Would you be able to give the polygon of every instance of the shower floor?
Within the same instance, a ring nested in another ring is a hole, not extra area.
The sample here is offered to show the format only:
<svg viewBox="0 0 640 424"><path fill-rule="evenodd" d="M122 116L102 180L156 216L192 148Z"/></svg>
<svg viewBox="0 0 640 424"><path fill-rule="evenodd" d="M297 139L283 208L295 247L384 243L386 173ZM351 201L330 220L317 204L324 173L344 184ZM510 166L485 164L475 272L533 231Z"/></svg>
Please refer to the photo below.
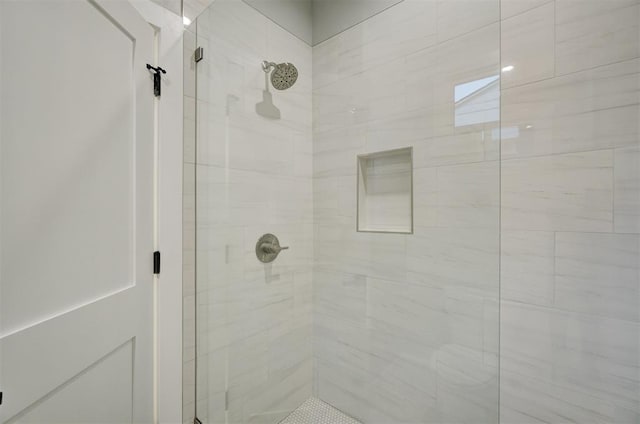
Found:
<svg viewBox="0 0 640 424"><path fill-rule="evenodd" d="M362 423L336 409L319 399L312 397L307 400L299 407L283 420L279 424L362 424Z"/></svg>

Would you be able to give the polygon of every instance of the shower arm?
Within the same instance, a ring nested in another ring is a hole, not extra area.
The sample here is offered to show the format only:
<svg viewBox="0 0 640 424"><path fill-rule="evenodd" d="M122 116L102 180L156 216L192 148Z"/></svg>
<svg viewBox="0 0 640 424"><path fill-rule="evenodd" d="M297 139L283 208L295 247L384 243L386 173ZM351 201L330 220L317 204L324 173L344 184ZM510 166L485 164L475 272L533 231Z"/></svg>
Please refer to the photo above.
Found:
<svg viewBox="0 0 640 424"><path fill-rule="evenodd" d="M270 93L269 86L269 75L268 77L269 72L267 69L265 72L265 91L269 93Z"/></svg>
<svg viewBox="0 0 640 424"><path fill-rule="evenodd" d="M276 67L277 65L276 63L267 61L268 60L264 60L262 63L262 67L263 71L267 74L271 71L271 69Z"/></svg>

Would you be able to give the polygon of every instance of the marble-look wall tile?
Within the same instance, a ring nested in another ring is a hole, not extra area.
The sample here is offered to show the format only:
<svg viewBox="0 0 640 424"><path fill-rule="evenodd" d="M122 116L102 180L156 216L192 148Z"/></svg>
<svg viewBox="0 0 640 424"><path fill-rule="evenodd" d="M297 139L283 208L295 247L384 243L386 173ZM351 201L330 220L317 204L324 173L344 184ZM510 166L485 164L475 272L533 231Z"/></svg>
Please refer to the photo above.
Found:
<svg viewBox="0 0 640 424"><path fill-rule="evenodd" d="M525 12L532 9L540 6L546 3L553 2L556 0L500 0L501 12L501 19L506 19Z"/></svg>
<svg viewBox="0 0 640 424"><path fill-rule="evenodd" d="M480 228L487 228L497 230L499 226L498 216L499 204L499 175L498 162L490 161L469 164L441 167L437 169L437 223L438 227L461 228L469 227Z"/></svg>
<svg viewBox="0 0 640 424"><path fill-rule="evenodd" d="M497 418L498 290L499 92L497 83L480 94L482 113L491 119L463 126L456 122L456 86L499 75L499 1L441 1L407 0L313 48L314 199L314 325L315 395L366 423L495 422ZM356 155L413 146L414 235L356 233Z"/></svg>
<svg viewBox="0 0 640 424"><path fill-rule="evenodd" d="M356 193L356 176L338 176L336 177L315 178L313 183L314 189L314 222L319 222L325 224L350 225L355 229L356 221L357 198Z"/></svg>
<svg viewBox="0 0 640 424"><path fill-rule="evenodd" d="M357 168L357 155L363 151L365 144L365 138L366 134L363 127L359 126L355 126L350 128L334 130L324 132L314 131L313 166L313 171L314 177L344 176L346 175L355 177Z"/></svg>
<svg viewBox="0 0 640 424"><path fill-rule="evenodd" d="M401 148L414 145L414 161L421 159L417 157L417 147L425 143L427 139L434 136L434 132L435 116L432 108L421 108L408 111L396 116L387 117L374 121L369 122L363 126L363 131L365 138L365 147L368 152L373 152L396 148Z"/></svg>
<svg viewBox="0 0 640 424"><path fill-rule="evenodd" d="M638 356L640 347L638 340L639 323L562 311L502 300L501 317L502 332L501 341L501 398L502 418L516 420L506 422L610 422L631 423L638 419L640 389Z"/></svg>
<svg viewBox="0 0 640 424"><path fill-rule="evenodd" d="M501 234L501 244L500 248L501 262L501 299L538 305L552 305L554 301L554 290L555 238L553 232L541 231L503 230Z"/></svg>
<svg viewBox="0 0 640 424"><path fill-rule="evenodd" d="M429 363L429 356L422 353L429 353L428 346L436 347L444 332L444 328L436 328L435 323L442 322L444 311L444 292L442 288L422 284L400 283L388 280L373 279L367 279L366 317L367 326L373 331L379 333L374 340L374 348L385 356L400 356L425 365ZM393 333L393 343L385 343L381 335L389 336ZM393 346L403 346L405 349L393 349ZM435 389L431 391L432 398L435 394Z"/></svg>
<svg viewBox="0 0 640 424"><path fill-rule="evenodd" d="M493 423L498 422L498 412L495 405L498 394L497 368L495 364L487 364L484 360L481 352L452 345L445 345L437 354L438 372L438 403L435 416L440 417L437 422L450 422L470 424L479 423ZM495 327L495 321L491 321L491 325Z"/></svg>
<svg viewBox="0 0 640 424"><path fill-rule="evenodd" d="M314 309L318 315L326 316L332 321L348 322L354 325L364 327L366 318L367 298L367 281L365 275L345 273L321 269L316 268L317 277L321 278L327 283L314 285L313 292ZM321 319L316 322L320 325L324 321Z"/></svg>
<svg viewBox="0 0 640 424"><path fill-rule="evenodd" d="M314 90L347 77L384 65L397 58L436 43L436 0L406 0L319 44L314 47L313 73L314 77L313 85Z"/></svg>
<svg viewBox="0 0 640 424"><path fill-rule="evenodd" d="M506 160L502 161L502 211L501 220L503 229L514 230L569 231L610 232L613 228L613 150L602 150L592 152L578 153L522 159Z"/></svg>
<svg viewBox="0 0 640 424"><path fill-rule="evenodd" d="M553 77L555 69L554 45L555 41L555 3L551 2L517 15L508 19L503 19L501 27L501 59L504 66L514 66L511 71L502 72L501 87L506 88L520 85Z"/></svg>
<svg viewBox="0 0 640 424"><path fill-rule="evenodd" d="M558 308L600 316L622 319L636 322L640 321L640 310L638 306L640 295L640 236L628 234L556 233L555 262L555 304Z"/></svg>
<svg viewBox="0 0 640 424"><path fill-rule="evenodd" d="M323 100L314 103L314 130L321 132L351 127L395 115L406 110L405 79L397 77L405 71L404 57L397 60L391 60L383 66L368 70L364 75L360 74L350 76L319 88L314 88L314 95Z"/></svg>
<svg viewBox="0 0 640 424"><path fill-rule="evenodd" d="M615 231L621 233L640 233L640 142L634 147L616 149L614 155L614 223Z"/></svg>
<svg viewBox="0 0 640 424"><path fill-rule="evenodd" d="M414 169L413 180L413 191L414 227L429 227L437 225L438 212L437 203L438 189L437 168L421 168Z"/></svg>
<svg viewBox="0 0 640 424"><path fill-rule="evenodd" d="M414 161L418 167L431 166L440 166L462 164L470 164L495 159L493 149L493 143L487 141L488 135L485 130L481 129L480 130L432 138L420 141L415 143L414 154Z"/></svg>
<svg viewBox="0 0 640 424"><path fill-rule="evenodd" d="M634 0L552 0L502 0L503 66L514 65L513 71L503 73L501 139L501 323L500 346L500 421L505 423L598 422L635 423L640 419L639 340L638 312L640 304L639 242L637 233L638 195L637 151L638 141L638 2ZM529 74L519 81L518 55L533 61L522 70Z"/></svg>
<svg viewBox="0 0 640 424"><path fill-rule="evenodd" d="M501 406L500 411L500 422L505 423L531 424L563 422L575 422L579 423L598 422L612 422L624 424L636 423L640 417L637 413L627 409L619 409L609 401L599 398L588 391L575 387L568 388L560 383L556 384L547 379L521 375L510 371L501 370L500 387Z"/></svg>
<svg viewBox="0 0 640 424"><path fill-rule="evenodd" d="M571 0L556 0L556 71L558 75L566 74L638 57L640 44L638 18L639 6L636 0L583 0L579 1Z"/></svg>
<svg viewBox="0 0 640 424"><path fill-rule="evenodd" d="M381 422L408 423L427 422L435 417L460 417L463 422L478 422L478 410L484 410L481 420L489 422L495 419L496 410L489 399L496 394L495 361L487 360L483 352L483 342L497 334L497 302L493 302L493 313L487 315L482 301L476 299L465 290L452 290L444 286L417 284L352 275L337 272L315 271L327 284L316 284L314 290L320 300L315 303L315 348L317 359L318 393L333 404L351 412L364 422ZM447 397L437 397L442 392L448 393ZM476 398L471 407L468 400ZM493 387L493 392L487 392L488 387ZM467 394L457 397L453 394Z"/></svg>
<svg viewBox="0 0 640 424"><path fill-rule="evenodd" d="M500 7L499 2L492 0L437 0L437 25L438 43L486 26L492 23L500 21Z"/></svg>
<svg viewBox="0 0 640 424"><path fill-rule="evenodd" d="M402 234L364 233L356 233L352 225L342 229L343 235L340 242L340 248L334 251L339 257L336 262L344 272L365 275L378 278L397 280L404 280L406 273L406 244L407 236Z"/></svg>
<svg viewBox="0 0 640 424"><path fill-rule="evenodd" d="M640 62L636 59L509 89L502 90L502 159L564 153L635 145L637 141L637 127Z"/></svg>
<svg viewBox="0 0 640 424"><path fill-rule="evenodd" d="M497 292L496 279L499 271L496 259L499 242L497 232L493 229L441 228L417 227L414 236L407 238L407 268L409 281L441 286L473 288L495 296ZM460 266L451 266L452 262Z"/></svg>
<svg viewBox="0 0 640 424"><path fill-rule="evenodd" d="M448 118L447 125L439 124L438 132L433 135L448 135L457 133L461 130L453 126L453 111L455 104L455 90L457 85L499 75L500 51L499 47L500 27L498 23L477 27L456 38L444 41L434 46L418 50L406 57L407 101L409 109L439 105L445 105L449 107L442 118ZM459 4L468 4L477 2L462 2L454 1L443 3ZM484 4L481 0L478 4Z"/></svg>
<svg viewBox="0 0 640 424"><path fill-rule="evenodd" d="M407 423L425 421L435 405L436 391L436 376L430 362L430 354L438 333L434 323L441 321L442 311L437 310L437 291L429 287L376 279L367 279L367 318L371 357L370 361L368 397L375 408L365 415L365 422L380 422L386 419L390 422ZM417 380L416 375L424 376Z"/></svg>

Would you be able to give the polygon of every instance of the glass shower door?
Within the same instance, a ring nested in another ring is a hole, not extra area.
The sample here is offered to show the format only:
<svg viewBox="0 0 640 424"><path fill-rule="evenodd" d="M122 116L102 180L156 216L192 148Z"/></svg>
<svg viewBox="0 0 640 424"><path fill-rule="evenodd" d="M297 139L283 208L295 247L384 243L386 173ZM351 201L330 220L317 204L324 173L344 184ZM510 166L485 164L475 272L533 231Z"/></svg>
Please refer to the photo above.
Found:
<svg viewBox="0 0 640 424"><path fill-rule="evenodd" d="M276 423L310 397L312 392L311 315L312 244L311 105L311 47L293 36L242 1L215 1L196 21L196 45L203 48L204 58L196 64L196 141L194 154L196 187L196 282L197 372L196 391L197 417L204 423ZM272 234L286 250L279 251L272 239L257 243L264 234ZM268 66L272 63L293 63L298 73L296 80L291 67ZM285 90L276 90L273 84L290 84L294 79L296 84ZM258 257L273 261L264 264Z"/></svg>

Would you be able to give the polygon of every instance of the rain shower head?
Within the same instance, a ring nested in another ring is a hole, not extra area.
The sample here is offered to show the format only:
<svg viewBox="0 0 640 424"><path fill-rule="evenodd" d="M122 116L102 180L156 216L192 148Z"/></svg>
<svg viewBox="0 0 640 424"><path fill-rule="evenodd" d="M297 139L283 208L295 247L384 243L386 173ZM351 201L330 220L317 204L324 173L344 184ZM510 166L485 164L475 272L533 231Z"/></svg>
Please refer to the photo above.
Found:
<svg viewBox="0 0 640 424"><path fill-rule="evenodd" d="M296 67L290 63L283 63L277 64L273 62L264 61L262 64L262 68L266 74L271 71L271 83L276 90L285 90L294 85L298 77L298 72Z"/></svg>

